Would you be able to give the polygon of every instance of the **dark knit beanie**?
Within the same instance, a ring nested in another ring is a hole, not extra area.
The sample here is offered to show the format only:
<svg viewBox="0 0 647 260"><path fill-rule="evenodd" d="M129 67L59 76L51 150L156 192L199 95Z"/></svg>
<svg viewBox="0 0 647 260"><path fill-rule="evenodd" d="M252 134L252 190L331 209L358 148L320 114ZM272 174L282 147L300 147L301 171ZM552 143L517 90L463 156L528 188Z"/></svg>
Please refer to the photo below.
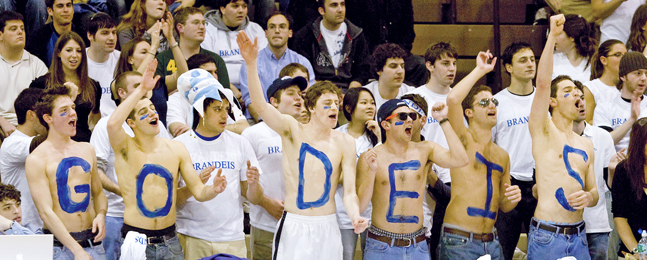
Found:
<svg viewBox="0 0 647 260"><path fill-rule="evenodd" d="M633 71L641 69L647 69L647 57L643 53L639 52L626 52L621 59L619 66L619 76L622 77Z"/></svg>

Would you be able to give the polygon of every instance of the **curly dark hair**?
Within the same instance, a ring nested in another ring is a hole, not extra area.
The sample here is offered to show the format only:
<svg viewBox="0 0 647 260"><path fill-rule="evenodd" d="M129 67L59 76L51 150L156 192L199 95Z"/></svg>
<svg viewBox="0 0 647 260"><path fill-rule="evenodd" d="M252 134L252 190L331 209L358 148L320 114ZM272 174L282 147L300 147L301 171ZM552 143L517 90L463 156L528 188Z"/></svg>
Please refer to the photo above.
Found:
<svg viewBox="0 0 647 260"><path fill-rule="evenodd" d="M5 185L5 184L0 183L0 202L1 202L7 199L12 200L16 200L17 202L21 202L21 192L14 187L13 185L9 184Z"/></svg>

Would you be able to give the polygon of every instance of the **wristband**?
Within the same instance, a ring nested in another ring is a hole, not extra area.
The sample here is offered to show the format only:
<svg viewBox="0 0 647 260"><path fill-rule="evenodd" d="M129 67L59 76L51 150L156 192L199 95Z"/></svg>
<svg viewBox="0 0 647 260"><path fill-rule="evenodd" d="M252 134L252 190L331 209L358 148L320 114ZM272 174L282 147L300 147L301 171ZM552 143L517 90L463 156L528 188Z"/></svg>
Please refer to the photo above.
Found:
<svg viewBox="0 0 647 260"><path fill-rule="evenodd" d="M447 118L445 118L439 121L439 125L444 124L442 123L447 122L450 120Z"/></svg>
<svg viewBox="0 0 647 260"><path fill-rule="evenodd" d="M176 43L170 46L170 50L171 49L175 47L179 46L179 44L177 41Z"/></svg>

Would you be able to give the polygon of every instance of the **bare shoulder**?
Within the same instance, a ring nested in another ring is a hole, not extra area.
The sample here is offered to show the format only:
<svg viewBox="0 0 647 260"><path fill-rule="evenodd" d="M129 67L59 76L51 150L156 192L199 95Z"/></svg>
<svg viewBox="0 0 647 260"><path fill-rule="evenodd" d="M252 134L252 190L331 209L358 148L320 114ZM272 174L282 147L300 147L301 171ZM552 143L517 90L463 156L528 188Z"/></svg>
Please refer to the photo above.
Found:
<svg viewBox="0 0 647 260"><path fill-rule="evenodd" d="M158 138L162 143L162 144L170 149L175 153L177 154L179 152L186 150L186 149L185 145L181 142L177 140L165 139L166 138L155 137Z"/></svg>
<svg viewBox="0 0 647 260"><path fill-rule="evenodd" d="M587 153L592 153L594 152L594 148L593 144L591 140L587 138L582 136L576 135L576 138L578 138L578 141L583 144L585 149L586 149Z"/></svg>
<svg viewBox="0 0 647 260"><path fill-rule="evenodd" d="M332 130L331 136L336 143L340 144L340 141L342 145L343 144L348 142L351 141L354 143L355 141L351 135L338 131L334 130Z"/></svg>
<svg viewBox="0 0 647 260"><path fill-rule="evenodd" d="M86 153L91 154L96 156L96 153L94 147L90 143L86 142L78 142L74 145L79 148L80 151L84 151Z"/></svg>
<svg viewBox="0 0 647 260"><path fill-rule="evenodd" d="M496 144L493 143L490 149L490 152L493 157L499 162L508 163L509 161L509 154L502 148Z"/></svg>

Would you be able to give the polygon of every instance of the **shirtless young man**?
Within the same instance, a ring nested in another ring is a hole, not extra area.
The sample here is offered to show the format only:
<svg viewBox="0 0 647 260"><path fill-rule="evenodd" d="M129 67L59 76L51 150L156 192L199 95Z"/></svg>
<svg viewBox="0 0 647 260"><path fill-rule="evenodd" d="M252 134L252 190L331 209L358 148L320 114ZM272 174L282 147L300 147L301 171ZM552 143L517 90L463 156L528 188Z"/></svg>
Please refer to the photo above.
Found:
<svg viewBox="0 0 647 260"><path fill-rule="evenodd" d="M205 186L201 181L199 175L195 173L189 153L182 143L157 137L160 130L159 117L151 101L147 98L142 98L147 92L153 89L159 76L152 78L158 62L153 61L148 66L139 85L117 108L110 117L107 127L111 145L115 153L115 169L119 183L119 188L124 201L124 223L121 236L125 238L122 248L122 256L126 248L138 242L129 240L128 232L133 231L146 235L146 259L185 259L176 233L176 203L179 173L181 175L195 199L199 201L206 201L214 198L226 188L226 178L219 173L213 180L213 186ZM134 137L130 137L121 126L125 120L134 132ZM211 167L206 171L210 173L215 168Z"/></svg>
<svg viewBox="0 0 647 260"><path fill-rule="evenodd" d="M283 169L286 193L284 205L285 210L275 235L273 255L273 259L325 259L342 260L342 248L341 237L335 213L336 209L334 196L339 179L343 171L344 204L357 234L363 232L368 224L368 220L360 216L358 197L355 191L355 173L356 157L354 140L351 136L333 130L337 123L341 90L329 81L320 82L308 88L305 98L305 105L311 118L308 124L301 124L294 117L280 113L275 107L265 101L257 71L258 46L256 40L251 40L242 30L238 35L237 41L247 65L249 91L251 99L251 105L269 127L280 135L282 140Z"/></svg>
<svg viewBox="0 0 647 260"><path fill-rule="evenodd" d="M36 148L26 159L25 168L28 184L36 207L43 222L44 233L54 233L54 259L105 259L104 251L100 241L105 237L105 228L104 224L107 207L107 200L102 188L97 171L97 162L94 148L88 143L82 142L75 142L70 138L76 134L76 124L77 116L73 100L69 94L70 90L62 86L52 86L45 94L42 101L37 104L35 109L40 122L48 129L47 139Z"/></svg>
<svg viewBox="0 0 647 260"><path fill-rule="evenodd" d="M452 181L451 199L447 208L442 229L442 236L439 249L439 259L476 259L488 253L492 259L503 259L502 249L494 232L495 220L499 209L504 212L508 212L513 209L521 198L521 192L518 186L511 186L509 172L510 166L508 153L500 147L492 142L492 129L496 124L497 109L498 101L494 99L490 88L482 85L473 87L476 82L482 77L493 70L496 58L490 63L486 62L493 57L489 51L479 53L476 60L476 68L455 86L448 95L447 102L449 109L448 118L465 148L470 161L468 165L464 167L451 169ZM469 129L463 124L464 116L468 121Z"/></svg>
<svg viewBox="0 0 647 260"><path fill-rule="evenodd" d="M358 161L358 192L361 199L361 210L365 209L371 201L373 205L372 224L369 230L364 259L431 259L422 222L423 216L423 198L426 192L427 176L425 164L429 161L448 168L461 167L467 165L468 157L460 141L448 123L446 106L438 102L432 109L432 116L440 123L448 142L449 150L443 148L439 145L431 141L411 142L413 121L420 115L403 100L393 99L384 103L378 111L377 117L382 133L382 144L362 154Z"/></svg>
<svg viewBox="0 0 647 260"><path fill-rule="evenodd" d="M551 82L551 75L553 71L553 52L556 38L563 30L565 17L562 14L550 17L550 32L538 66L536 94L533 100L529 121L529 128L532 139L532 151L535 161L536 171L538 203L531 225L528 238L528 259L557 259L571 255L579 260L590 258L586 242L586 232L583 220L583 211L585 207L596 205L598 198L594 170L594 150L591 141L573 132L573 120L578 118L580 98L573 81L565 76L560 76ZM545 111L550 110L550 115Z"/></svg>

